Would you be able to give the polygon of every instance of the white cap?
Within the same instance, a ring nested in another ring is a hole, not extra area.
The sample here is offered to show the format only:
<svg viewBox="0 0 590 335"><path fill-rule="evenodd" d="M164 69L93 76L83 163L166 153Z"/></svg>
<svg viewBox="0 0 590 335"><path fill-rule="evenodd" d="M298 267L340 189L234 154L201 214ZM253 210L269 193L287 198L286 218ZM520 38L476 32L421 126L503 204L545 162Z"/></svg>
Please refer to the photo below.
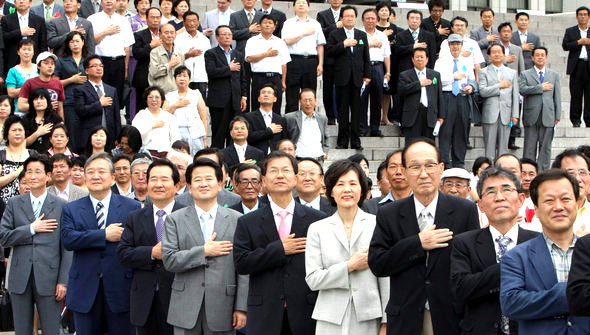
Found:
<svg viewBox="0 0 590 335"><path fill-rule="evenodd" d="M57 61L57 56L50 52L46 51L45 51L41 53L37 56L36 63L38 66L40 63L48 58L52 58L56 63Z"/></svg>
<svg viewBox="0 0 590 335"><path fill-rule="evenodd" d="M472 177L472 176L467 170L460 168L452 168L444 171L441 177L441 180L452 177L463 179L470 181L471 181Z"/></svg>

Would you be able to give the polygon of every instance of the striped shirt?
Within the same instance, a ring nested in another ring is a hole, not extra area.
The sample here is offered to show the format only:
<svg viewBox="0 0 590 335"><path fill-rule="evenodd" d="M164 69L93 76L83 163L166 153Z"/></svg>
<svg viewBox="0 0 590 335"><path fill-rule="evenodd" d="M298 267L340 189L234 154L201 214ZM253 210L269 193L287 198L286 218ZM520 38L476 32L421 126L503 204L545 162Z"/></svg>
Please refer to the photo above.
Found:
<svg viewBox="0 0 590 335"><path fill-rule="evenodd" d="M564 251L544 234L543 235L550 254L557 276L558 282L567 282L570 269L574 246L577 240L577 237L574 233L573 239L571 244L566 251Z"/></svg>

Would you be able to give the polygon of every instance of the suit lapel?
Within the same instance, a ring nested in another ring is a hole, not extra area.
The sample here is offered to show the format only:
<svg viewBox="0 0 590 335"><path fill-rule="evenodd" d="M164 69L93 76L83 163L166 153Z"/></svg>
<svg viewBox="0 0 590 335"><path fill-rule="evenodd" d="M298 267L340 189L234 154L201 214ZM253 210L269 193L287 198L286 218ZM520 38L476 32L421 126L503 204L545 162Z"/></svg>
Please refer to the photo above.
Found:
<svg viewBox="0 0 590 335"><path fill-rule="evenodd" d="M229 216L226 210L222 209L219 205L216 214L216 218L214 224L214 232L217 232L217 238L215 239L219 240L223 239L228 228L228 218Z"/></svg>
<svg viewBox="0 0 590 335"><path fill-rule="evenodd" d="M536 271L543 284L545 289L551 289L557 281L557 277L553 263L543 236L541 235L534 239L528 248L529 254L529 261L531 265Z"/></svg>
<svg viewBox="0 0 590 335"><path fill-rule="evenodd" d="M489 227L481 230L477 236L475 243L475 250L477 251L477 255L483 268L484 268L497 263L496 259L495 248L492 240L492 236Z"/></svg>
<svg viewBox="0 0 590 335"><path fill-rule="evenodd" d="M28 195L21 198L22 200L22 207L25 214L30 222L32 222L36 220L33 210L31 202L31 198L30 195Z"/></svg>
<svg viewBox="0 0 590 335"><path fill-rule="evenodd" d="M189 206L189 210L184 213L185 218L185 222L186 228L188 232L197 243L197 245L204 245L204 239L199 218L194 205Z"/></svg>
<svg viewBox="0 0 590 335"><path fill-rule="evenodd" d="M305 211L304 206L295 201L295 206L294 211L293 218L291 226L291 233L295 233L295 237L305 237L307 232L307 226L302 222L305 222Z"/></svg>
<svg viewBox="0 0 590 335"><path fill-rule="evenodd" d="M227 153L229 153L229 155L232 161L239 162L239 158L237 154L237 152L233 144L230 144L228 147ZM245 157L247 157L248 149L248 145L247 147Z"/></svg>
<svg viewBox="0 0 590 335"><path fill-rule="evenodd" d="M105 229L109 224L113 223L114 217L115 217L115 213L121 213L121 211L119 208L121 205L120 201L118 200L118 196L111 194L111 198L110 200L108 213L107 215Z"/></svg>
<svg viewBox="0 0 590 335"><path fill-rule="evenodd" d="M150 239L150 243L156 244L157 242L157 234L155 226L153 208L153 206L148 206L143 209L142 211L144 223L145 222L149 223L146 227L146 233L149 239ZM171 213L167 213L168 215Z"/></svg>
<svg viewBox="0 0 590 335"><path fill-rule="evenodd" d="M85 84L89 89L93 98L98 99L99 99L98 95L96 91L92 85L88 80ZM105 93L106 91L106 86L105 88ZM103 85L104 87L104 84Z"/></svg>
<svg viewBox="0 0 590 335"><path fill-rule="evenodd" d="M407 206L402 206L400 209L401 223L402 221L401 227L404 233L404 237L406 237L418 234L420 231L418 225L415 206L414 201L414 195L407 199L409 200Z"/></svg>
<svg viewBox="0 0 590 335"><path fill-rule="evenodd" d="M269 206L259 207L260 212L261 210L261 227L267 237L269 241L274 241L279 239L279 235L271 208Z"/></svg>
<svg viewBox="0 0 590 335"><path fill-rule="evenodd" d="M301 111L297 111L296 117L296 121L298 129L301 130L302 128L303 112Z"/></svg>
<svg viewBox="0 0 590 335"><path fill-rule="evenodd" d="M361 235L364 230L364 226L366 223L366 217L360 208L355 218L354 223L352 229L350 241L350 245L353 246Z"/></svg>
<svg viewBox="0 0 590 335"><path fill-rule="evenodd" d="M349 242L346 236L346 233L344 229L343 223L338 213L336 211L331 217L331 223L334 225L333 232L336 238L344 248L348 251L350 251L349 245L352 245L352 243L349 244ZM356 221L353 226L353 228L356 224Z"/></svg>
<svg viewBox="0 0 590 335"><path fill-rule="evenodd" d="M435 216L436 229L447 228L452 231L452 223L450 220L450 215L454 210L452 206L448 206L447 201L447 196L439 191L438 200ZM427 269L427 277L433 266L430 264L435 264L438 258L442 252L442 249L434 249L429 252L428 264Z"/></svg>
<svg viewBox="0 0 590 335"><path fill-rule="evenodd" d="M45 213L44 219L48 219L51 214L55 208L55 197L51 194L48 193L41 210L41 213ZM29 203L30 205L30 200Z"/></svg>

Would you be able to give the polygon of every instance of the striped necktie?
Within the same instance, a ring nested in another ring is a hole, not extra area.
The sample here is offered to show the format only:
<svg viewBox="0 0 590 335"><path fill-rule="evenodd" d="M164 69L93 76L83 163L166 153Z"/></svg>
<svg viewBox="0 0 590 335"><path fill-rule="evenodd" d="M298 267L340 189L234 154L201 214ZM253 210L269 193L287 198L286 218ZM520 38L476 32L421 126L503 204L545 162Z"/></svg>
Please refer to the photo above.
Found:
<svg viewBox="0 0 590 335"><path fill-rule="evenodd" d="M33 212L36 219L39 218L39 217L41 213L41 207L42 209L41 202L39 200L35 200Z"/></svg>
<svg viewBox="0 0 590 335"><path fill-rule="evenodd" d="M105 228L105 224L104 205L100 202L98 202L96 206L96 216L98 228L99 230Z"/></svg>

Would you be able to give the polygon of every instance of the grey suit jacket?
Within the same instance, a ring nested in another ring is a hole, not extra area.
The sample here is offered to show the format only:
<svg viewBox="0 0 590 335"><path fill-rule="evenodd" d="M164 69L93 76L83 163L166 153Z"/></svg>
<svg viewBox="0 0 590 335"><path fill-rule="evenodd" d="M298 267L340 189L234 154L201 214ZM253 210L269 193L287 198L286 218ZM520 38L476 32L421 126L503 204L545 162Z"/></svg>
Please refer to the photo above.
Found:
<svg viewBox="0 0 590 335"><path fill-rule="evenodd" d="M343 320L351 296L356 310L356 317L359 322L378 318L382 318L381 322L386 322L385 308L389 299L389 277L378 278L368 269L360 271L348 272L347 262L355 252L368 249L376 223L376 217L359 209L354 220L350 241L347 238L343 223L337 211L331 216L311 224L308 229L305 255L306 281L311 290L318 290L319 292L313 313L313 319L338 324L346 323L350 320Z"/></svg>
<svg viewBox="0 0 590 335"><path fill-rule="evenodd" d="M224 189L222 189L217 196L217 202L220 206L225 207L230 207L241 202L241 197L238 195ZM194 205L194 200L190 192L186 192L176 196L175 200L185 206L190 206Z"/></svg>
<svg viewBox="0 0 590 335"><path fill-rule="evenodd" d="M486 61L486 64L489 64L489 57L487 54L487 48L489 47L489 43L486 36L490 34L485 30L483 26L478 27L478 28L471 30L470 34L470 38L478 42L478 44ZM492 35L498 35L498 32L496 28L492 27L491 32Z"/></svg>
<svg viewBox="0 0 590 335"><path fill-rule="evenodd" d="M176 327L191 329L195 327L199 311L204 307L209 329L215 332L227 332L232 330L232 315L235 310L247 312L247 299L249 280L249 275L238 275L234 267L233 252L228 255L215 257L205 257L204 245L205 243L195 206L189 206L167 215L162 238L162 256L164 265L167 270L175 273L172 290L167 322ZM233 241L238 218L241 214L233 210L219 206L216 215L214 226L217 241Z"/></svg>
<svg viewBox="0 0 590 335"><path fill-rule="evenodd" d="M250 33L249 28L250 24L248 22L247 16L243 8L235 12L230 15L230 24L229 24L233 34L233 38L236 42L236 49L244 52L247 40L251 37L258 34ZM259 23L262 16L262 11L256 10L252 23Z"/></svg>
<svg viewBox="0 0 590 335"><path fill-rule="evenodd" d="M156 85L163 89L166 94L177 89L174 76L174 70L178 67L183 65L185 60L184 54L180 52L178 48L174 47L173 54L178 56L181 61L173 69L168 66L169 58L166 49L161 45L151 50L150 55L148 78L149 85Z"/></svg>
<svg viewBox="0 0 590 335"><path fill-rule="evenodd" d="M49 233L37 233L31 236L30 225L35 219L29 194L15 196L9 200L0 225L0 245L5 248L10 246L12 250L9 260L7 280L7 288L11 293L24 294L31 272L34 273L36 288L41 296L48 296L55 295L56 285L62 284L67 286L69 269L72 262L72 252L65 250L60 240L61 213L66 201L48 193L41 210L45 219L56 219L58 223L57 229Z"/></svg>
<svg viewBox="0 0 590 335"><path fill-rule="evenodd" d="M509 54L512 55L516 56L516 60L514 62L508 63L506 61L506 57L504 60L504 65L516 71L517 71L518 76L519 75L525 70L524 59L522 51L522 48L518 46L511 43L509 45ZM487 63L488 65L491 63Z"/></svg>
<svg viewBox="0 0 590 335"><path fill-rule="evenodd" d="M70 187L68 197L68 202L71 202L79 199L84 197L88 195L88 191L71 183L70 182L69 187ZM56 195L57 191L55 186L51 186L47 188L47 189L50 194Z"/></svg>
<svg viewBox="0 0 590 335"><path fill-rule="evenodd" d="M290 138L293 143L297 144L301 131L303 119L303 112L300 110L295 112L286 114L285 118L287 122L287 128ZM327 125L328 121L325 115L320 114L316 111L314 114L318 124L321 134L321 141L322 149L325 150L329 147L328 142L328 138L326 133Z"/></svg>
<svg viewBox="0 0 590 335"><path fill-rule="evenodd" d="M529 30L527 33L527 43L533 43L535 48L541 46L541 40L537 34L533 33ZM525 69L531 69L534 65L532 59L532 51L523 51L523 55L525 64ZM519 32L517 29L513 34L510 43L514 44L518 46L522 46L520 39Z"/></svg>
<svg viewBox="0 0 590 335"><path fill-rule="evenodd" d="M507 126L510 122L510 118L519 118L519 95L518 78L515 70L503 66L503 79L511 82L511 87L500 89L499 84L499 79L492 64L480 70L479 75L479 88L480 94L484 100L482 110L482 118L481 122L485 124L492 124L496 122L499 116L502 124Z"/></svg>
<svg viewBox="0 0 590 335"><path fill-rule="evenodd" d="M61 16L63 17L56 18L50 21L47 26L47 41L50 48L58 50L63 46L67 36L70 32L70 28L66 16ZM88 50L89 54L94 54L95 49L94 34L93 28L91 22L84 18L78 17L76 25L83 28L85 31L85 44Z"/></svg>
<svg viewBox="0 0 590 335"><path fill-rule="evenodd" d="M80 10L79 8L78 15L83 18L87 18L91 15L95 13L95 10L91 0L82 0ZM102 6L100 6L100 10L102 10Z"/></svg>
<svg viewBox="0 0 590 335"><path fill-rule="evenodd" d="M561 112L561 90L559 77L559 73L545 67L544 82L550 82L554 87L548 91L543 91L542 85L538 76L536 68L533 67L521 73L519 80L519 90L524 99L523 104L523 123L524 127L536 125L540 113L542 113L541 119L543 127L554 127L556 120L560 120Z"/></svg>
<svg viewBox="0 0 590 335"><path fill-rule="evenodd" d="M210 11L206 12L205 16L201 24L203 31L208 28L214 31L219 25L219 9L215 9ZM215 36L215 32L209 37L211 44L211 48L218 46L218 42ZM230 8L226 12L229 18L231 14L235 11ZM232 47L236 47L233 44Z"/></svg>
<svg viewBox="0 0 590 335"><path fill-rule="evenodd" d="M45 6L42 2L41 4L33 6L30 8L30 12L45 19L45 13L44 6ZM60 17L63 17L65 14L63 5L59 4L56 2L54 2L52 14L52 17L54 17L56 13L60 12ZM46 24L47 24L51 21L46 20Z"/></svg>

